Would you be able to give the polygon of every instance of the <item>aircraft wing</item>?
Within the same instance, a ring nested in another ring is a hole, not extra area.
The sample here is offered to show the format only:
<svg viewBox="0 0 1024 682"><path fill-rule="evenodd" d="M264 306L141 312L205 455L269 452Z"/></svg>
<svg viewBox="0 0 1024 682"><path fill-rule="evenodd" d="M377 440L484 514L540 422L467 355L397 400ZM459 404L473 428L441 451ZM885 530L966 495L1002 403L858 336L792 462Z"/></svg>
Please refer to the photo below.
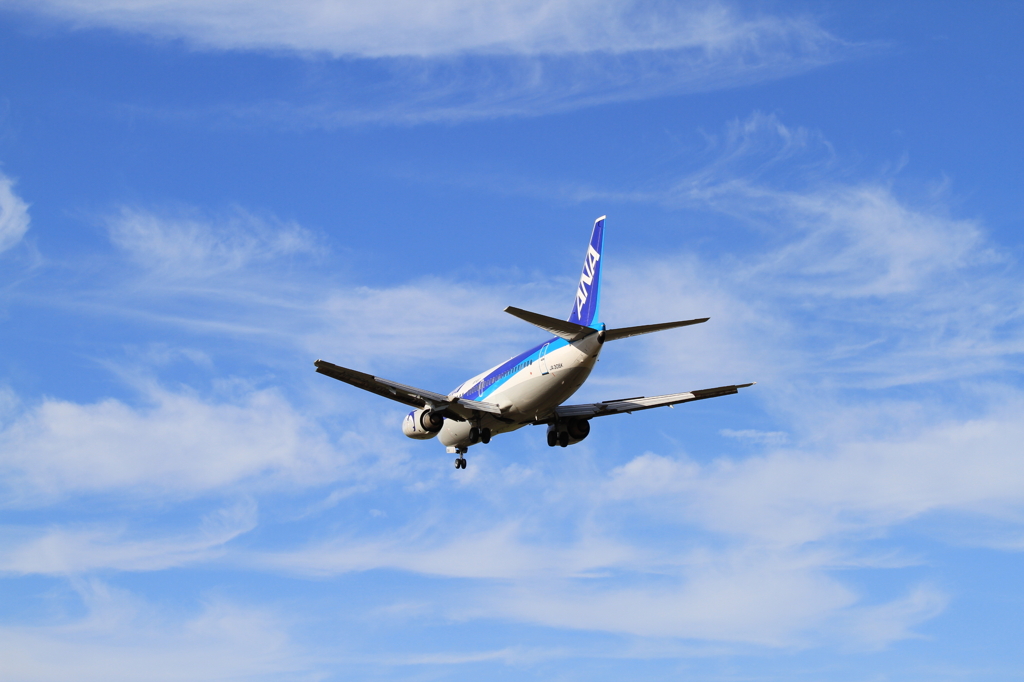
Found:
<svg viewBox="0 0 1024 682"><path fill-rule="evenodd" d="M563 405L556 408L555 413L558 418L589 418L621 413L625 413L688 402L738 393L738 389L752 386L755 382L745 384L726 386L708 389L696 390L689 392L650 397L639 397L607 401L591 404L569 405Z"/></svg>
<svg viewBox="0 0 1024 682"><path fill-rule="evenodd" d="M457 419L470 417L475 410L500 415L501 410L496 404L462 399L452 400L447 396L434 392L409 386L340 366L319 359L314 363L317 372L381 396L413 407L420 408L429 406Z"/></svg>

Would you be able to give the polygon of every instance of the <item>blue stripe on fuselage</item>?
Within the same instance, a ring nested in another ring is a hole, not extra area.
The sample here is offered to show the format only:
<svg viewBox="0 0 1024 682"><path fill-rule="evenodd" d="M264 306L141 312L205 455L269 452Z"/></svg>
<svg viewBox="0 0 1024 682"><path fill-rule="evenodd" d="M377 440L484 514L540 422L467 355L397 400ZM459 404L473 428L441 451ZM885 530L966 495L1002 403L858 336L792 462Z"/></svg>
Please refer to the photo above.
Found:
<svg viewBox="0 0 1024 682"><path fill-rule="evenodd" d="M540 351L547 345L546 354L570 344L564 339L554 337L546 342L538 345L533 348L510 359L497 367L480 380L469 390L460 397L465 399L480 401L490 395L519 372L512 370L521 363L528 362L529 364L522 367L519 371L525 370L540 358Z"/></svg>

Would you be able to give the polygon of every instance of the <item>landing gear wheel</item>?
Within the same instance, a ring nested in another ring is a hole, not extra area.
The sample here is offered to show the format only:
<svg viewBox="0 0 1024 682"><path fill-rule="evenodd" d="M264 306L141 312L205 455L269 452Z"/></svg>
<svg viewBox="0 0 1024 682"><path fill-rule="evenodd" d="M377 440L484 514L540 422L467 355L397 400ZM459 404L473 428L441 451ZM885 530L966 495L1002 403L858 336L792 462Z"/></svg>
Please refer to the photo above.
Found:
<svg viewBox="0 0 1024 682"><path fill-rule="evenodd" d="M563 448L568 446L569 442L569 434L567 431L563 431L558 434L558 438L559 444Z"/></svg>
<svg viewBox="0 0 1024 682"><path fill-rule="evenodd" d="M475 427L471 427L469 434L469 440L470 444L474 444L480 441L480 428L473 426Z"/></svg>
<svg viewBox="0 0 1024 682"><path fill-rule="evenodd" d="M484 444L488 444L490 440L491 436L491 430L488 428L483 428L480 432L480 442Z"/></svg>
<svg viewBox="0 0 1024 682"><path fill-rule="evenodd" d="M461 468L462 457L461 459L461 457L457 457L454 461L456 470Z"/></svg>
<svg viewBox="0 0 1024 682"><path fill-rule="evenodd" d="M460 461L460 468L462 469L466 469L467 463L467 462L465 458L461 458Z"/></svg>
<svg viewBox="0 0 1024 682"><path fill-rule="evenodd" d="M549 447L553 447L557 445L558 439L558 433L554 431L548 431L547 436L547 443Z"/></svg>

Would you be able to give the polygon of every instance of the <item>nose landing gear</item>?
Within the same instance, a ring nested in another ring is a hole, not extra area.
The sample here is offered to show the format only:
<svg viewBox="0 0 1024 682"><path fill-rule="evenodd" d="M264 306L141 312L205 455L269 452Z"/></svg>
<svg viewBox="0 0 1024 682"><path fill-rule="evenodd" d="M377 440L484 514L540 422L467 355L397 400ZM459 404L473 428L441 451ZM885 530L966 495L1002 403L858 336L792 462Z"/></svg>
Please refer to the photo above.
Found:
<svg viewBox="0 0 1024 682"><path fill-rule="evenodd" d="M466 459L464 457L467 451L466 447L459 446L454 448L449 449L449 453L453 451L458 455L454 461L455 469L465 469L467 465Z"/></svg>
<svg viewBox="0 0 1024 682"><path fill-rule="evenodd" d="M457 454L454 464L455 468L460 469L466 469L467 463L464 456L467 451L469 446L479 443L488 444L493 436L490 428L475 425L470 428L467 439L468 443L456 446L452 446L448 448L449 454L453 452Z"/></svg>

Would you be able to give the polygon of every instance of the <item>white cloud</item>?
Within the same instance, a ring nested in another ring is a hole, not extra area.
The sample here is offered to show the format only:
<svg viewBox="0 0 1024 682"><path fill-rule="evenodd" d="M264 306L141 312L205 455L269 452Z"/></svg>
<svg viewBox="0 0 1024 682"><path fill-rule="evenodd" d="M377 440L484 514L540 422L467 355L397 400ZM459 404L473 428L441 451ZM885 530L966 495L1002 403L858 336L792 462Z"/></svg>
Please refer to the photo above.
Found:
<svg viewBox="0 0 1024 682"><path fill-rule="evenodd" d="M711 257L690 253L648 257L641 266L618 265L610 277L608 312L652 319L655 314L711 315L711 323L687 331L683 345L664 335L644 341L661 365L656 377L672 377L672 368L682 368L691 376L707 377L708 368L726 367L740 381L774 381L784 390L834 393L845 388L879 388L963 379L1019 370L1024 341L1024 288L1012 254L991 240L980 220L955 217L942 193L912 201L900 196L893 179L846 179L828 142L812 131L784 126L776 117L756 113L710 138L715 160L664 189L608 197L706 210L733 217L749 237Z"/></svg>
<svg viewBox="0 0 1024 682"><path fill-rule="evenodd" d="M726 437L762 445L776 446L784 444L788 441L788 433L781 431L762 431L751 429L743 429L739 430L729 429L721 429L720 434Z"/></svg>
<svg viewBox="0 0 1024 682"><path fill-rule="evenodd" d="M86 405L50 398L23 410L0 431L0 463L7 505L35 504L70 494L120 490L139 495L189 496L205 491L228 488L238 483L272 479L286 485L337 475L349 458L330 445L324 433L273 390L249 391L235 398L214 403L186 393L174 393L150 386L145 407L134 407L113 398Z"/></svg>
<svg viewBox="0 0 1024 682"><path fill-rule="evenodd" d="M312 233L295 223L263 218L239 209L218 217L198 215L161 215L136 208L122 207L119 212L106 220L111 242L126 252L133 261L169 279L194 279L235 272L245 267L269 262L291 256L317 254L320 250Z"/></svg>
<svg viewBox="0 0 1024 682"><path fill-rule="evenodd" d="M13 181L4 174L0 172L0 253L14 247L22 238L28 229L30 222L28 211L28 206L13 190Z"/></svg>
<svg viewBox="0 0 1024 682"><path fill-rule="evenodd" d="M263 555L252 559L265 567L310 575L328 575L381 568L391 568L438 576L474 578L522 578L544 576L563 577L584 575L591 571L634 562L634 550L625 545L598 537L584 537L571 546L542 546L527 541L519 523L509 522L482 531L468 530L451 535L432 523L427 529L419 527L406 530L389 539L366 542L347 538L284 553Z"/></svg>
<svg viewBox="0 0 1024 682"><path fill-rule="evenodd" d="M606 104L718 90L788 77L849 57L855 50L821 31L809 36L750 36L749 42L739 42L721 50L698 47L640 50L622 53L608 50L580 53L525 55L466 54L422 60L397 58L377 64L375 87L362 89L362 97L331 97L330 92L350 92L356 87L347 71L327 76L323 91L302 101L271 101L190 111L236 123L333 128L371 123L410 125L435 122L460 122L514 116L540 116Z"/></svg>
<svg viewBox="0 0 1024 682"><path fill-rule="evenodd" d="M842 423L859 419L857 411L846 413L832 404L829 419L816 411L811 418L817 423L806 448L782 450L741 460L721 459L704 465L688 460L645 454L614 470L606 487L610 499L630 500L683 523L693 523L716 532L734 534L772 545L789 547L836 538L844 534L871 533L940 511L990 515L995 518L1015 517L1024 506L1024 466L1017 455L1024 428L1017 417L1024 405L1024 396L998 391L987 400L996 405L981 417L936 423L927 417L884 437L873 437L863 430L863 424Z"/></svg>
<svg viewBox="0 0 1024 682"><path fill-rule="evenodd" d="M567 582L560 581L495 588L471 614L476 617L501 616L552 627L603 631L649 637L743 643L771 647L816 646L828 641L842 641L848 648L878 647L912 636L908 628L935 615L945 604L945 596L933 591L913 590L910 596L875 607L857 607L858 596L801 558L754 554L750 556L713 556L689 568L681 579L672 576L611 583L600 580Z"/></svg>
<svg viewBox="0 0 1024 682"><path fill-rule="evenodd" d="M135 597L96 580L75 582L88 613L83 617L50 624L0 626L0 638L4 643L3 678L11 682L88 681L140 681L169 682L175 680L277 679L314 675L309 662L293 643L280 618L272 612L237 605L223 600L210 600L199 613L189 618L170 617Z"/></svg>
<svg viewBox="0 0 1024 682"><path fill-rule="evenodd" d="M185 41L201 49L285 51L308 55L328 55L345 61L318 65L313 94L268 92L252 102L225 101L185 106L188 116L200 115L252 123L330 128L372 122L411 124L435 121L459 121L504 116L541 115L605 103L725 88L784 77L831 63L864 49L836 38L810 18L748 11L741 5L711 1L674 3L616 0L599 4L582 0L450 0L429 4L399 0L377 2L303 0L287 3L232 0L45 0L38 2L7 0L8 6L56 17L76 27L103 27ZM369 83L353 77L349 68L353 59L368 67ZM133 106L133 112L165 117L170 112Z"/></svg>
<svg viewBox="0 0 1024 682"><path fill-rule="evenodd" d="M848 648L877 648L914 635L913 627L943 611L947 596L932 588L912 587L908 596L871 604L844 584L831 570L855 563L838 551L798 547L782 548L747 542L717 548L693 535L672 533L668 542L651 542L644 532L621 528L622 540L611 539L613 525L587 523L606 537L577 528L566 536L559 522L558 541L542 540L544 520L565 515L568 506L574 517L608 518L617 515L614 500L586 502L554 493L555 484L550 482L541 488L548 503L537 506L529 494L519 501L532 512L521 523L503 524L485 531L455 527L439 519L371 542L339 538L321 545L239 558L244 563L301 575L328 576L346 572L395 569L427 575L474 580L424 610L437 611L457 620L506 619L556 628L597 631L638 636L752 644L767 647L817 646L830 642ZM663 531L661 515L645 514L633 520ZM678 505L683 496L703 493L699 486L666 499L666 504ZM581 489L600 485L596 480L580 480ZM870 559L858 559L861 565L871 565Z"/></svg>
<svg viewBox="0 0 1024 682"><path fill-rule="evenodd" d="M359 288L330 291L316 310L316 327L310 328L303 344L310 352L342 358L365 357L375 362L384 357L403 362L463 361L458 363L463 370L451 387L476 371L465 369L467 357L481 358L476 362L497 364L532 340L541 341L540 332L501 312L509 304L528 305L537 295L518 293L514 284L480 285L446 279L431 278L384 288ZM502 345L495 349L495 339Z"/></svg>
<svg viewBox="0 0 1024 682"><path fill-rule="evenodd" d="M726 430L722 434L760 443L766 451L751 458L641 455L603 476L589 471L565 485L536 470L524 484L485 473L477 456L478 484L493 489L515 485L521 497L539 489L544 502L515 504L516 523L421 534L399 533L373 541L343 539L263 559L266 565L304 574L393 568L431 575L507 581L450 606L454 618L507 618L553 627L782 646L822 644L875 648L913 636L915 627L940 613L951 596L926 585L909 585L904 596L882 600L857 593L843 581L840 570L868 566L893 569L914 559L876 555L869 542L899 526L945 514L1004 521L1017 530L1024 501L1024 473L1016 456L1024 398L1017 389L977 379L1010 363L1022 347L1019 279L1011 272L992 271L992 262L1012 268L978 222L949 216L940 197L914 205L884 181L837 182L828 170L835 160L827 142L811 132L786 128L773 117L756 116L737 128L718 162L655 198L730 213L764 234L760 248L715 259L688 253L617 265L609 274L609 313L618 325L709 314L715 323L686 331L685 339L661 335L631 359L622 379L641 392L686 375L686 383L665 390L755 379L762 382L748 394L765 403L787 431ZM874 392L866 401L849 390L901 384L913 388L924 382L943 382L944 396ZM567 514L579 523L554 542L534 529ZM772 167L796 162L813 170L801 181L779 176ZM654 531L653 538L600 522L624 518ZM1013 546L994 536L990 547Z"/></svg>
<svg viewBox="0 0 1024 682"><path fill-rule="evenodd" d="M400 531L373 528L288 550L234 555L265 569L317 576L385 568L479 582L445 612L453 618L504 618L556 627L785 647L837 641L874 648L914 635L914 627L942 611L948 595L926 585L909 585L905 596L881 600L855 592L836 569L899 564L878 561L868 543L898 526L944 514L1004 521L1018 537L1024 473L1016 459L1024 397L1007 385L979 384L978 375L1002 364L1020 345L1019 285L1013 276L984 267L998 258L979 221L950 218L940 203L913 206L882 182L779 184L764 167L827 145L805 131L792 131L770 118L748 121L747 132L772 131L765 139L737 137L723 164L660 198L728 210L758 228L772 227L769 247L716 260L689 253L614 268L616 325L711 313L715 323L638 343L657 363L618 348L632 362L621 381L674 383L683 370L693 382L665 389L714 385L721 379L762 381L748 393L768 406L786 432L742 428L743 415L721 434L761 444L766 450L750 458L642 454L604 474L585 460L591 440L573 450L579 471L557 471L550 462L521 467L474 456L475 479L460 478L459 494L486 497L464 523L422 514ZM317 430L274 393L250 392L232 401L212 402L157 390L144 410L113 401L81 406L55 400L18 412L0 436L9 480L30 490L214 490L262 477L304 482L329 479L331 450ZM310 306L293 306L283 323L294 342L374 363L398 354L420 359L464 353L466 339L448 336L482 327L491 339L514 287L475 287L459 281L420 281L379 290L334 288ZM260 276L261 267L290 252L268 240L236 243L141 211L147 228L123 246L153 277L130 294L151 307L169 306L186 294L233 305L205 307L198 315L253 326L275 302ZM162 545L87 530L47 532L19 546L10 570L56 571L67 565L138 570L208 557L222 536L171 538ZM850 398L849 388L869 386L868 374L880 383L909 385L899 401L886 391ZM349 485L314 508L321 510L368 489ZM167 263L208 286L186 293ZM166 463L180 451L165 444L187 425L183 462ZM354 438L374 438L384 419L353 426ZM912 390L925 380L946 382L941 397ZM297 276L287 281L298 290L323 291L322 283ZM366 508L387 510L387 521L402 525L403 511L373 501ZM740 181L727 177L745 163L755 168ZM751 149L768 149L766 162L751 161ZM415 495L438 483L436 479L402 494ZM544 300L546 284L527 293ZM422 293L444 290L440 303ZM1003 537L989 546L1012 547Z"/></svg>
<svg viewBox="0 0 1024 682"><path fill-rule="evenodd" d="M544 465L525 480L504 480L501 460L482 454L472 459L480 475L461 490L467 496L478 490L487 500L468 522L452 524L448 512L434 518L419 516L405 528L380 532L370 539L347 536L297 549L246 557L245 562L302 575L328 575L385 568L482 582L459 589L466 596L437 605L455 619L503 618L551 627L781 647L835 645L842 648L873 649L916 636L915 627L941 613L952 595L925 584L909 584L904 595L880 600L851 588L842 577L853 569L897 570L923 560L902 555L898 547L879 550L876 542L893 528L951 513L958 519L991 519L1009 523L1014 534L1024 505L1024 473L1015 446L1024 436L1017 416L1024 407L1024 396L998 387L973 397L983 414L970 419L949 410L949 418L936 425L933 414L900 412L882 404L877 410L900 414L900 429L879 434L860 409L821 404L808 418L816 425L797 446L743 459L720 458L709 462L646 453L604 474L583 462ZM1008 547L1005 538L992 537L991 547Z"/></svg>
<svg viewBox="0 0 1024 682"><path fill-rule="evenodd" d="M911 628L936 616L943 611L950 600L949 596L929 585L918 585L905 596L884 604L859 607L851 610L848 616L838 629L837 634L846 641L845 649L856 648L882 649L896 641L907 639L921 639L922 636L914 632ZM851 647L851 642L857 646Z"/></svg>
<svg viewBox="0 0 1024 682"><path fill-rule="evenodd" d="M989 266L1003 259L992 249L978 220L952 218L938 195L915 204L899 198L888 180L836 181L834 150L819 132L783 125L776 116L756 112L743 121L733 121L714 144L721 147L718 157L703 169L684 178L659 197L662 201L708 208L738 217L756 230L770 234L772 248L736 273L780 289L785 286L790 296L830 296L843 299L888 296L916 292L939 277L975 266ZM650 193L636 198L653 199Z"/></svg>
<svg viewBox="0 0 1024 682"><path fill-rule="evenodd" d="M299 352L310 365L317 356L341 364L356 362L360 369L373 371L383 359L391 364L423 366L481 364L498 363L528 343L542 338L537 330L501 312L509 303L544 310L568 308L570 284L522 282L522 274L509 273L509 280L498 283L465 281L450 277L423 277L384 288L339 284L345 268L324 267L322 239L300 225L269 216L259 217L241 208L219 215L187 208L171 213L128 206L103 219L111 242L134 267L122 267L116 259L88 286L55 295L51 304L64 307L72 300L75 311L134 318L208 336L253 341L274 362L281 362L280 348L287 348L289 367ZM165 362L172 351L209 364L195 349L154 348L146 363ZM444 385L430 387L447 392L465 377L461 372Z"/></svg>
<svg viewBox="0 0 1024 682"><path fill-rule="evenodd" d="M0 545L0 571L19 574L73 575L103 569L130 571L146 571L159 570L210 559L224 554L223 545L238 536L253 529L256 524L256 504L249 499L206 516L199 531L190 535L165 538L126 539L124 530L105 527L52 527L40 533L7 531L7 541ZM18 535L34 534L28 540L21 540Z"/></svg>
<svg viewBox="0 0 1024 682"><path fill-rule="evenodd" d="M905 206L885 186L869 185L828 186L805 193L771 191L764 188L735 186L734 198L741 197L762 211L776 211L802 232L797 239L771 254L759 267L769 276L789 286L792 294L830 295L839 298L853 298L911 293L934 281L935 276L974 266L993 264L996 255L983 249L984 236L975 221L955 219Z"/></svg>
<svg viewBox="0 0 1024 682"><path fill-rule="evenodd" d="M644 3L622 0L597 5L581 0L503 0L483 3L466 0L449 0L428 4L399 0L369 4L346 0L327 2L303 0L285 5L267 1L199 0L46 0L30 4L11 1L7 4L56 15L80 26L102 26L188 40L200 46L222 49L279 49L370 57L416 56L427 57L465 52L544 54L592 52L615 53L696 48L711 54L732 53L739 49L758 51L792 43L835 40L807 19L764 16L745 17L727 4L712 2L673 4Z"/></svg>

